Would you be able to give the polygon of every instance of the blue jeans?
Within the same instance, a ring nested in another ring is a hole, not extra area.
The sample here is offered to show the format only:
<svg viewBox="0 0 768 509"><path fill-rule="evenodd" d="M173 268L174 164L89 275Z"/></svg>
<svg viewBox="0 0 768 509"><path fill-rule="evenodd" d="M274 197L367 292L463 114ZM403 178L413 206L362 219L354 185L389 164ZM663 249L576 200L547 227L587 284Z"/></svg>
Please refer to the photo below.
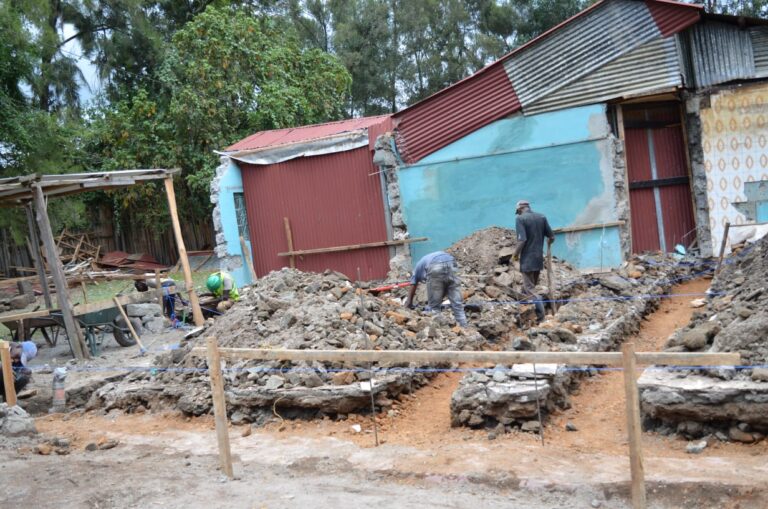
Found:
<svg viewBox="0 0 768 509"><path fill-rule="evenodd" d="M467 323L460 287L460 282L458 278L455 274L455 266L454 262L438 262L431 265L427 268L427 279L426 283L427 289L428 310L439 310L442 302L444 298L448 297L455 319L463 328Z"/></svg>

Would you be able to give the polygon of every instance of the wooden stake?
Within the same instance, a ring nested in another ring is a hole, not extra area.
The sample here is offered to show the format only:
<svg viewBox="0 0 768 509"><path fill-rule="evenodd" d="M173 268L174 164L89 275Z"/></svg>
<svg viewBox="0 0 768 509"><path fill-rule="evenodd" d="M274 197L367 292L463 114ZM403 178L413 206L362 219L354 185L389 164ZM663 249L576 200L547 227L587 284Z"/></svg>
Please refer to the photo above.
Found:
<svg viewBox="0 0 768 509"><path fill-rule="evenodd" d="M229 438L227 426L226 403L225 399L221 367L221 359L217 345L216 338L212 336L208 336L206 341L207 343L207 354L211 388L218 445L221 467L224 472L230 479L234 478Z"/></svg>
<svg viewBox="0 0 768 509"><path fill-rule="evenodd" d="M88 304L88 299L86 286L84 281L81 281L80 283L83 295L84 303L87 304Z"/></svg>
<svg viewBox="0 0 768 509"><path fill-rule="evenodd" d="M139 346L142 353L146 351L141 341L132 324L123 307L117 297L113 297L113 301L126 323L127 326L132 336Z"/></svg>
<svg viewBox="0 0 768 509"><path fill-rule="evenodd" d="M555 302L554 281L553 271L552 264L552 259L551 244L547 244L547 270L549 293L550 308L551 308L553 315L557 312L557 303Z"/></svg>
<svg viewBox="0 0 768 509"><path fill-rule="evenodd" d="M196 326L202 326L204 323L204 318L200 306L198 297L194 289L190 267L184 242L181 231L177 210L175 195L172 178L165 178L165 186L175 238L178 248L179 260L183 269L186 289L189 295L189 299L192 310L194 322Z"/></svg>
<svg viewBox="0 0 768 509"><path fill-rule="evenodd" d="M56 253L56 249L49 219L47 213L46 200L40 185L33 185L36 217L44 247L46 251L49 266L54 282L57 295L58 305L62 314L67 335L76 359L81 360L90 358L90 354L85 344L81 329L75 319L68 294L68 287L61 263Z"/></svg>
<svg viewBox="0 0 768 509"><path fill-rule="evenodd" d="M163 290L162 283L159 270L155 269L154 273L155 277L156 291L156 297L158 302L164 310Z"/></svg>
<svg viewBox="0 0 768 509"><path fill-rule="evenodd" d="M0 359L2 363L2 372L5 391L5 399L8 406L15 406L17 401L14 380L10 351L10 343L4 341L0 341Z"/></svg>
<svg viewBox="0 0 768 509"><path fill-rule="evenodd" d="M257 280L257 276L253 264L250 251L245 241L243 236L240 236L240 240L241 248L245 262L249 270L252 282L254 284Z"/></svg>
<svg viewBox="0 0 768 509"><path fill-rule="evenodd" d="M288 217L284 217L284 224L288 247L289 252L293 252L294 250L293 240L291 228L290 226L290 222ZM295 269L295 256L290 254L290 267Z"/></svg>
<svg viewBox="0 0 768 509"><path fill-rule="evenodd" d="M721 243L719 254L718 261L715 272L716 276L720 271L721 267L728 238L730 226L730 222L726 221L724 229L723 237Z"/></svg>
<svg viewBox="0 0 768 509"><path fill-rule="evenodd" d="M636 359L633 343L627 343L622 346L623 362L623 369L626 400L627 426L630 452L631 482L632 509L646 509L646 494L644 482L644 470L642 448L642 432L640 418L640 412L639 395L636 380Z"/></svg>
<svg viewBox="0 0 768 509"><path fill-rule="evenodd" d="M32 206L28 204L25 208L31 240L31 255L37 270L37 275L39 279L43 293L45 304L47 309L53 309L45 268L39 248L40 244L37 231L37 227Z"/></svg>

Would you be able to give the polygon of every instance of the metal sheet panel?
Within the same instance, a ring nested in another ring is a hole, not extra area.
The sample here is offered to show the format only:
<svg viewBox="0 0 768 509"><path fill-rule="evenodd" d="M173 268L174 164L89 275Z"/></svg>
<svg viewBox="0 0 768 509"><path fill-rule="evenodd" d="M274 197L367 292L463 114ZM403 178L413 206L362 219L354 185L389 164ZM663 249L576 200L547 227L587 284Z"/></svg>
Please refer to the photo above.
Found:
<svg viewBox="0 0 768 509"><path fill-rule="evenodd" d="M307 158L302 158L265 166L242 165L242 175L255 269L259 276L289 265L289 258L276 256L278 252L288 251L288 247L283 218L289 217L295 250L358 244L388 240L382 198L380 175L369 175L375 172L367 146L354 150ZM305 271L320 272L329 269L339 271L356 280L358 266L364 280L384 278L389 268L389 249L384 247L323 254L310 255L295 258L297 268Z"/></svg>
<svg viewBox="0 0 768 509"><path fill-rule="evenodd" d="M659 38L661 34L645 3L627 0L621 0L603 4L586 15L575 19L549 36L515 54L505 62L505 68L513 82L524 109L553 92L590 74L597 69L653 39Z"/></svg>
<svg viewBox="0 0 768 509"><path fill-rule="evenodd" d="M686 157L684 152L686 145L683 138L682 127L679 125L652 129L654 152L656 160L657 178L662 179L687 176L688 174Z"/></svg>
<svg viewBox="0 0 768 509"><path fill-rule="evenodd" d="M666 245L668 251L672 251L677 244L689 245L695 238L695 221L693 215L692 197L690 187L686 184L659 187Z"/></svg>
<svg viewBox="0 0 768 509"><path fill-rule="evenodd" d="M631 226L632 250L635 253L641 253L647 251L656 251L660 249L658 224L656 216L656 208L653 189L639 189L633 190L630 194Z"/></svg>
<svg viewBox="0 0 768 509"><path fill-rule="evenodd" d="M406 162L411 163L494 121L509 115L520 109L520 104L514 88L503 68L499 64L475 75L460 86L450 88L428 100L422 102L402 112L395 117L398 149Z"/></svg>
<svg viewBox="0 0 768 509"><path fill-rule="evenodd" d="M390 122L390 115L380 115L325 123L291 128L261 131L249 136L226 148L226 152L257 149L313 140L366 128L380 124Z"/></svg>
<svg viewBox="0 0 768 509"><path fill-rule="evenodd" d="M768 27L764 26L759 27L752 27L750 30L750 36L752 44L754 58L755 72L755 77L768 77Z"/></svg>
<svg viewBox="0 0 768 509"><path fill-rule="evenodd" d="M675 38L656 38L594 72L524 108L526 114L536 113L587 104L593 104L631 95L636 95L681 86L681 72L677 56L677 51Z"/></svg>
<svg viewBox="0 0 768 509"><path fill-rule="evenodd" d="M703 12L703 6L697 5L690 5L682 6L678 3L660 1L646 0L646 4L656 24L664 37L675 34L699 21L701 12Z"/></svg>
<svg viewBox="0 0 768 509"><path fill-rule="evenodd" d="M628 179L629 183L651 180L652 176L650 160L648 149L648 141L646 129L627 128L625 131L625 145L628 173Z"/></svg>
<svg viewBox="0 0 768 509"><path fill-rule="evenodd" d="M752 40L750 36L750 32L733 25L716 22L708 22L694 26L689 32L691 43L692 61L695 85L699 87L706 87L740 79L747 79L755 77L755 62L753 57Z"/></svg>

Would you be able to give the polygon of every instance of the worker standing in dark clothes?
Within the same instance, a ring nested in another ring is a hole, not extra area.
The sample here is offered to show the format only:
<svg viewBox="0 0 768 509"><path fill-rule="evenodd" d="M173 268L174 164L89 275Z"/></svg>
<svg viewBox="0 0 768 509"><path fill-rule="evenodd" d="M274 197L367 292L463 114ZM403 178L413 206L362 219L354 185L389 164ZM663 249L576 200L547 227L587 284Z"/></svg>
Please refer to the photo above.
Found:
<svg viewBox="0 0 768 509"><path fill-rule="evenodd" d="M545 236L551 246L555 239L554 234L545 216L531 210L529 202L521 199L516 206L516 224L515 228L518 242L515 253L515 259L519 258L520 264L520 270L523 280L523 293L534 303L538 322L544 321L544 307L540 296L536 294L535 288L538 283L540 274L544 264L543 245Z"/></svg>

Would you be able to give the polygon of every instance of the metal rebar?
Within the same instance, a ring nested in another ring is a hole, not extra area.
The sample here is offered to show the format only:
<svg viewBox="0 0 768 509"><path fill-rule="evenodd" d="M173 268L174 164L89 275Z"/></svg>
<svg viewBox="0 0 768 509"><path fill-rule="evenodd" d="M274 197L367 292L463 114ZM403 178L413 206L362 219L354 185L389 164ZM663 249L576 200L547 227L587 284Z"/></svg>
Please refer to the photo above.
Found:
<svg viewBox="0 0 768 509"><path fill-rule="evenodd" d="M375 443L375 447L379 445L377 429L375 403L373 388L374 382L373 361L368 365L369 371L369 384L371 404L371 416L373 427ZM362 292L360 288L361 272L358 266L357 273L356 290L359 296L360 302L360 313L362 320L362 331L366 339L367 348L372 349L372 343L365 330L365 306Z"/></svg>
<svg viewBox="0 0 768 509"><path fill-rule="evenodd" d="M543 424L540 403L538 389L536 366L535 363L532 363L533 366L534 384L536 399L537 412L539 424L539 433L541 444L543 447L544 445Z"/></svg>

